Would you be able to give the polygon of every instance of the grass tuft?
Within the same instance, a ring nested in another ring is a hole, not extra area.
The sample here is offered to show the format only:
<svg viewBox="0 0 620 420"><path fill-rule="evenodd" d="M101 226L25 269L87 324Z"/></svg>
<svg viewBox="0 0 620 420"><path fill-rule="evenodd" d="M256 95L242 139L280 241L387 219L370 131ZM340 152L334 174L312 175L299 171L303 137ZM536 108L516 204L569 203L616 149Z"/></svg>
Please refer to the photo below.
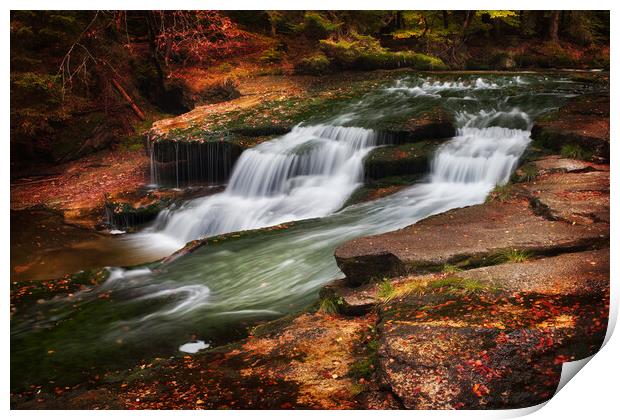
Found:
<svg viewBox="0 0 620 420"><path fill-rule="evenodd" d="M382 282L377 285L377 294L376 294L378 298L386 301L390 300L394 297L395 293L395 289L393 285L389 279L384 278Z"/></svg>
<svg viewBox="0 0 620 420"><path fill-rule="evenodd" d="M490 193L485 201L485 202L489 202L496 201L503 202L507 201L511 198L511 194L512 186L509 184L505 184L503 185L497 185Z"/></svg>
<svg viewBox="0 0 620 420"><path fill-rule="evenodd" d="M587 160L591 158L591 154L589 153L578 144L570 143L572 144L565 144L561 149L560 153L562 157L573 159L582 160Z"/></svg>
<svg viewBox="0 0 620 420"><path fill-rule="evenodd" d="M428 288L432 290L440 290L447 293L465 295L480 293L488 288L480 281L473 279L454 277L448 277L446 278L436 280L429 283Z"/></svg>
<svg viewBox="0 0 620 420"><path fill-rule="evenodd" d="M515 263L519 263L524 262L530 259L532 255L531 252L523 250L515 249L508 249L497 254L497 256L493 259L497 263L504 263L508 262Z"/></svg>
<svg viewBox="0 0 620 420"><path fill-rule="evenodd" d="M455 265L451 264L444 264L441 271L444 273L451 274L453 274L461 271L463 270L459 267Z"/></svg>
<svg viewBox="0 0 620 420"><path fill-rule="evenodd" d="M318 310L318 312L326 314L335 314L339 313L340 302L333 297L326 297L321 299Z"/></svg>

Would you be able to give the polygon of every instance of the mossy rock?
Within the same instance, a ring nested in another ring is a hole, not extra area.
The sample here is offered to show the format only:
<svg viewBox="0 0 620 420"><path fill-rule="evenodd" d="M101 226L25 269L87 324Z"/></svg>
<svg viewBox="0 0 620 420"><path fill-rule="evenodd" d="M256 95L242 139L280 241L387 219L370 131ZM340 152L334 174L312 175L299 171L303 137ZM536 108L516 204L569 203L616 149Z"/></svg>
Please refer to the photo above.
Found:
<svg viewBox="0 0 620 420"><path fill-rule="evenodd" d="M537 120L532 130L531 136L538 144L555 152L563 153L568 157L586 160L600 160L604 162L609 161L610 148L609 95L597 93L583 95L573 99L558 110L544 115Z"/></svg>
<svg viewBox="0 0 620 420"><path fill-rule="evenodd" d="M395 146L391 146L381 147L372 151L364 161L365 175L368 180L376 180L380 178L401 176L408 175L420 175L428 172L432 157L439 144L439 142L431 140L412 143L407 143Z"/></svg>
<svg viewBox="0 0 620 420"><path fill-rule="evenodd" d="M107 222L112 228L123 230L130 229L149 222L155 219L159 213L169 205L171 201L169 198L159 198L148 194L136 201L130 200L115 199L111 197L107 197L104 205Z"/></svg>
<svg viewBox="0 0 620 420"><path fill-rule="evenodd" d="M381 46L378 41L372 37L356 34L352 34L347 38L320 40L320 48L330 60L333 68L349 70L368 70L410 68L417 70L444 70L448 68L441 59L436 57L411 51L390 51Z"/></svg>
<svg viewBox="0 0 620 420"><path fill-rule="evenodd" d="M452 115L441 107L435 107L419 114L400 117L390 120L385 120L375 127L369 127L375 129L380 133L381 141L390 144L397 144L417 142L422 140L437 139L446 139L456 135L456 129L454 124Z"/></svg>
<svg viewBox="0 0 620 420"><path fill-rule="evenodd" d="M109 271L106 269L96 269L92 270L86 270L65 276L59 279L28 281L20 281L12 282L11 287L11 305L20 306L50 299L55 296L63 294L67 295L82 290L92 288L104 282L109 277Z"/></svg>

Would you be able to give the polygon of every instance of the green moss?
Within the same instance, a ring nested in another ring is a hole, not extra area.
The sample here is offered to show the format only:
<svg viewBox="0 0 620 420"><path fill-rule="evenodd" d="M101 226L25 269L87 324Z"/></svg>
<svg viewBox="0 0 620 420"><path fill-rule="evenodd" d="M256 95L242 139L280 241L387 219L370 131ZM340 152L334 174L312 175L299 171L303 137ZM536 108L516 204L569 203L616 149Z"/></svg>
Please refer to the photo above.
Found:
<svg viewBox="0 0 620 420"><path fill-rule="evenodd" d="M407 67L419 70L442 70L448 68L439 58L410 51L404 51L392 52L382 47L377 39L353 33L346 38L321 40L320 45L322 50L331 61L334 66L344 69L369 70L384 69L391 69Z"/></svg>
<svg viewBox="0 0 620 420"><path fill-rule="evenodd" d="M371 338L368 342L365 348L365 353L363 357L352 364L349 368L348 375L356 379L369 379L375 371L378 364L378 354L379 344L372 332Z"/></svg>
<svg viewBox="0 0 620 420"><path fill-rule="evenodd" d="M330 70L330 61L324 53L319 53L304 58L297 63L295 67L295 72L299 74L316 75L322 75L328 73Z"/></svg>
<svg viewBox="0 0 620 420"><path fill-rule="evenodd" d="M265 50L260 57L259 60L265 63L271 64L280 63L283 59L284 54L283 51L272 48L272 49Z"/></svg>

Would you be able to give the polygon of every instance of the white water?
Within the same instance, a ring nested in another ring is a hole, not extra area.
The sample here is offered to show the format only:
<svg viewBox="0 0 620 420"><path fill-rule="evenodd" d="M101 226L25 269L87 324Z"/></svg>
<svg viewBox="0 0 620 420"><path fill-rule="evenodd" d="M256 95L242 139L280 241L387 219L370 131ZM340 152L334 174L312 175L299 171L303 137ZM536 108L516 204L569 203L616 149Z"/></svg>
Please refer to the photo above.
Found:
<svg viewBox="0 0 620 420"><path fill-rule="evenodd" d="M297 126L288 134L264 143L243 153L236 164L229 183L224 192L189 202L182 208L164 211L159 216L152 231L135 236L147 246L158 245L172 250L180 248L188 241L205 236L275 225L289 221L325 216L339 209L350 195L363 181L363 159L376 143L375 131L361 128L326 125Z"/></svg>
<svg viewBox="0 0 620 420"><path fill-rule="evenodd" d="M482 203L493 188L508 181L529 141L529 131L502 127L474 127L472 123L460 128L457 135L437 150L428 176L424 181L383 199L352 206L297 231L282 230L277 236L261 243L248 243L241 249L215 251L202 259L190 257L178 262L168 275L165 269L157 280L149 273L139 277L135 284L119 284L113 275L114 287L122 288L131 287L134 302L166 297L171 301L151 312L120 325L140 332L146 321L181 320L204 309L220 319L257 316L277 316L286 313L289 298L293 300L302 299L322 284L341 275L333 258L333 250L340 243L359 236L380 233L404 227L432 215L456 208ZM281 208L292 203L304 210L312 198L289 198L287 180L295 178L282 176L278 182L269 181L270 189L252 175L246 182L241 182L221 195L205 199L196 206L176 213L171 220L178 223L183 235L191 235L213 226L195 218L202 214L226 214L216 204L232 208L231 223L244 223L243 214L270 205ZM347 172L348 180L330 184L321 174L328 169L322 169L311 177L321 179L313 194L320 198L323 188L328 189L333 185L352 190L360 178L356 171ZM260 169L261 158L250 155L247 160L255 165L241 165L235 174L240 176L242 167L250 174L263 171L268 174L286 172L283 168L293 168L291 163ZM358 145L347 153L363 154L371 139L361 140L368 133L360 131ZM338 165L330 163L331 172L342 173L348 159L340 156ZM303 144L303 138L296 135L276 140ZM264 223L289 217L283 211L271 219L264 217ZM338 207L346 196L335 198L331 206ZM281 155L265 157L270 161L285 161ZM268 150L283 150L274 142L267 146ZM329 146L343 153L338 147L351 147L349 143ZM215 297L210 290L211 284L218 289ZM247 207L233 210L236 202ZM308 173L311 159L303 164ZM361 161L356 157L352 166L359 166ZM478 114L470 116L469 122L476 120ZM241 189L247 196L236 197ZM317 127L308 127L307 131L316 132ZM349 137L350 131L339 129ZM312 192L314 186L304 188ZM323 211L328 211L329 206L323 206ZM320 140L325 143L335 140Z"/></svg>

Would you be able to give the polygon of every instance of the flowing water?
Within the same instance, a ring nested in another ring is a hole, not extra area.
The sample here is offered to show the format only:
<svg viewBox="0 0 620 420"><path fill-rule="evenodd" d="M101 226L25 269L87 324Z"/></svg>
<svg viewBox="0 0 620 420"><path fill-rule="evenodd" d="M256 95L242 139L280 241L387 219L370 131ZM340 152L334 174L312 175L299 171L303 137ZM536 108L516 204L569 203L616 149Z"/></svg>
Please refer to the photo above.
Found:
<svg viewBox="0 0 620 420"><path fill-rule="evenodd" d="M181 247L188 241L201 237L274 225L289 221L325 216L340 208L349 196L363 182L363 158L376 144L376 135L373 130L329 125L314 125L305 127L297 126L288 134L244 152L237 163L227 187L223 193L189 202L183 208L167 210L161 213L152 231L135 237L145 248L152 244L169 244L172 251Z"/></svg>
<svg viewBox="0 0 620 420"><path fill-rule="evenodd" d="M348 239L401 228L436 213L483 202L493 187L508 180L527 146L534 117L556 107L578 88L565 80L537 75L512 76L406 77L371 92L343 109L341 114L319 124L295 127L290 133L242 153L225 192L193 201L165 212L149 230L127 238L125 247L163 247L172 251L192 239L220 233L273 225L287 221L305 219L286 229L266 231L203 247L168 264L125 270L113 267L107 281L92 291L52 300L12 316L12 380L15 386L51 379L70 384L97 370L128 366L145 357L172 354L218 344L243 334L248 325L294 312L315 301L319 287L341 275L333 257L334 248ZM436 151L430 172L423 181L390 196L339 210L350 194L363 182L363 158L378 142L373 130L356 128L439 104L454 112L458 134Z"/></svg>

